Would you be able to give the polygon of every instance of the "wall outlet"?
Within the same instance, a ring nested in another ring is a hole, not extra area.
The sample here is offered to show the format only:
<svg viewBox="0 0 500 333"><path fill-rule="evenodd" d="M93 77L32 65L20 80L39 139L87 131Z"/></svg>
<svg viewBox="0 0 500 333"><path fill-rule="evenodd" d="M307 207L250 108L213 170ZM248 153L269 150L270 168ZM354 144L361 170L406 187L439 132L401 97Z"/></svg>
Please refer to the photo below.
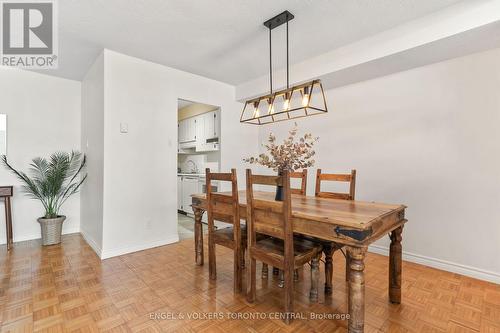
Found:
<svg viewBox="0 0 500 333"><path fill-rule="evenodd" d="M120 123L120 133L128 133L128 123Z"/></svg>

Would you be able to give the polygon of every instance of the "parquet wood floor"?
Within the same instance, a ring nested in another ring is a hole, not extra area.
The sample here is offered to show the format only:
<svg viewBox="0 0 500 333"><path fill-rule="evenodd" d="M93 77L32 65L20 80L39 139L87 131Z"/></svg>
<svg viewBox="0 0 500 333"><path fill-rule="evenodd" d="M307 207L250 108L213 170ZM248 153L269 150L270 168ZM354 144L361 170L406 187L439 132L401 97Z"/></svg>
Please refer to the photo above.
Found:
<svg viewBox="0 0 500 333"><path fill-rule="evenodd" d="M174 244L101 261L78 233L64 236L62 245L41 248L40 241L16 243L12 252L7 254L5 246L0 246L0 332L232 332L346 332L346 322L330 320L295 320L289 327L278 319L240 319L216 318L211 320L194 318L172 319L166 317L215 312L237 314L273 313L281 310L282 294L271 272L268 280L258 279L257 303L248 304L243 296L232 294L232 256L228 250L218 247L218 280L212 283L208 278L208 265L201 267L194 265L193 240L185 240ZM407 262L403 262L403 288L401 305L389 305L387 293L388 257L368 253L366 264L366 332L500 332L500 286L493 284ZM340 252L334 258L334 295L326 298L321 291L319 304L310 304L308 298L309 287L308 268L301 272L301 281L296 284L296 311L308 316L312 313L345 313L347 305L344 261ZM156 318L151 319L151 314L156 314Z"/></svg>

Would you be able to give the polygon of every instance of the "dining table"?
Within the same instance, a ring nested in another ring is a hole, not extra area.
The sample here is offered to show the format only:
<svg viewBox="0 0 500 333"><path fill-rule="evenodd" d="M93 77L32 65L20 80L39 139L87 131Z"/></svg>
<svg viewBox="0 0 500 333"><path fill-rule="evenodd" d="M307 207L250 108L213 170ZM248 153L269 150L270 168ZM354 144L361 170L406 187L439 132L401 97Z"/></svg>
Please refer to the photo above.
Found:
<svg viewBox="0 0 500 333"><path fill-rule="evenodd" d="M339 247L345 247L349 265L348 288L348 311L349 317L348 332L355 333L364 332L365 296L365 259L368 246L377 240L387 235L390 237L388 289L389 301L398 305L401 301L402 244L401 246L403 226L407 222L405 215L406 206L399 204L389 204L373 202L324 198L294 194L292 198L292 220L294 233L317 238L326 241L331 241ZM207 208L206 194L192 194L192 207L195 219L195 260L197 265L204 265L202 217ZM240 218L244 220L247 215L247 207L246 191L239 191ZM253 199L275 201L275 193L263 191L255 191Z"/></svg>

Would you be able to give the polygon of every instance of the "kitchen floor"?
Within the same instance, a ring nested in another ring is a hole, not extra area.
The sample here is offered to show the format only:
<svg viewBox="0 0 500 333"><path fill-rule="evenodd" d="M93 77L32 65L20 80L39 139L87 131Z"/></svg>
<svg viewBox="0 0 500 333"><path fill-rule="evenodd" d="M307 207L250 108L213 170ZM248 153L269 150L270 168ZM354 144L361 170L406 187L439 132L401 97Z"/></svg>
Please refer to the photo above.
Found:
<svg viewBox="0 0 500 333"><path fill-rule="evenodd" d="M178 213L178 234L180 240L186 239L190 239L194 238L194 218L190 216ZM215 221L215 227L216 229L229 227L230 225L221 222ZM202 223L204 233L208 232L206 223Z"/></svg>
<svg viewBox="0 0 500 333"><path fill-rule="evenodd" d="M178 214L178 230L179 238L180 240L185 239L189 239L194 238L194 218L183 214ZM206 226L204 223L203 226L204 232L206 232Z"/></svg>

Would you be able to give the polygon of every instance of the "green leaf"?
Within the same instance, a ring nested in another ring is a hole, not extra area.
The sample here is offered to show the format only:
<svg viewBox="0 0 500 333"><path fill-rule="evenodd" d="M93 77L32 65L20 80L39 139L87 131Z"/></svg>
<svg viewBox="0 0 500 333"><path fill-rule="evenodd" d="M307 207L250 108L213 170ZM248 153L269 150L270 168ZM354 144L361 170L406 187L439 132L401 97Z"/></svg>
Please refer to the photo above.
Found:
<svg viewBox="0 0 500 333"><path fill-rule="evenodd" d="M39 157L33 159L29 169L29 175L21 171L17 170L9 164L6 156L2 156L2 162L6 168L13 172L22 183L22 191L29 197L40 201L44 207L45 211L45 217L50 218L58 216L60 210L65 201L74 194L78 192L81 186L88 176L82 174L86 164L86 160L85 155L73 150L71 153L63 152L57 152L53 154L47 159Z"/></svg>

